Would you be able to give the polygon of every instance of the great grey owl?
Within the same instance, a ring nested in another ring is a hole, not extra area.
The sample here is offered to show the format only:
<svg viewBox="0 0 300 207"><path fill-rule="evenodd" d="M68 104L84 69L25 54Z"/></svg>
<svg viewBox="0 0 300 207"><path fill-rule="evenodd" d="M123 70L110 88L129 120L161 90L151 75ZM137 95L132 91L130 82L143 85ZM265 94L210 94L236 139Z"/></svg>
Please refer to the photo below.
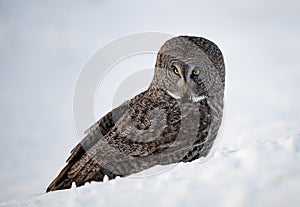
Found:
<svg viewBox="0 0 300 207"><path fill-rule="evenodd" d="M208 154L218 133L222 118L225 81L225 66L221 51L214 43L204 38L191 36L179 36L166 41L161 48L157 55L154 77L148 89L108 113L91 127L82 141L71 151L71 155L67 160L67 164L47 188L47 192L57 190L70 188L74 181L77 187L83 185L87 182L96 181L103 181L105 175L112 179L118 176L122 177L130 175L157 165L164 165L181 162L189 162Z"/></svg>

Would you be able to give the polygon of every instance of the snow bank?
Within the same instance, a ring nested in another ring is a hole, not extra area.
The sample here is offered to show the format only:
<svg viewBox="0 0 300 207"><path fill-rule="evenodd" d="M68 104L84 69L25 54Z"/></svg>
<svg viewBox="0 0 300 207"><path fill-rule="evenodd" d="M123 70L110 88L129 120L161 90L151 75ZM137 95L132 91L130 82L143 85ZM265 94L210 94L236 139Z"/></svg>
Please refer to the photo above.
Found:
<svg viewBox="0 0 300 207"><path fill-rule="evenodd" d="M291 135L287 130L291 127L280 123L274 123L270 132L270 126L262 127L252 134L261 134L256 138L246 138L241 142L226 147L222 146L218 147L208 160L204 162L198 160L191 163L182 163L173 166L168 170L159 175L153 176L144 176L150 174L154 171L159 172L166 169L159 166L155 167L148 173L143 171L142 175L136 175L125 178L120 178L102 183L95 183L87 184L83 187L37 195L23 199L2 203L1 206L115 206L123 206L126 202L126 206L220 206L224 207L241 206L290 206L298 206L300 202L300 164L300 134ZM268 136L276 132L278 136Z"/></svg>

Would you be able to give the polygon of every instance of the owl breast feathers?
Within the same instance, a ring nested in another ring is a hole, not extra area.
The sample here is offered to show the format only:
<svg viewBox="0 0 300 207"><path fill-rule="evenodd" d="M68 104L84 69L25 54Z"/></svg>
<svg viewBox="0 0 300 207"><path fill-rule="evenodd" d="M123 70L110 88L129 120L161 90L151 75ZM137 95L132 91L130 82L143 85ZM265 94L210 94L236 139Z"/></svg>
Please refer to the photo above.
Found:
<svg viewBox="0 0 300 207"><path fill-rule="evenodd" d="M96 181L103 181L105 175L112 179L118 176L123 177L133 174L157 165L164 165L181 162L188 162L207 155L212 147L222 120L223 101L225 82L225 67L222 53L214 43L204 38L188 36L179 36L166 41L158 53L153 80L148 89L109 112L90 128L81 142L71 151L71 155L67 160L67 164L47 188L47 192L57 190L70 188L74 181L77 187L83 185L87 182Z"/></svg>

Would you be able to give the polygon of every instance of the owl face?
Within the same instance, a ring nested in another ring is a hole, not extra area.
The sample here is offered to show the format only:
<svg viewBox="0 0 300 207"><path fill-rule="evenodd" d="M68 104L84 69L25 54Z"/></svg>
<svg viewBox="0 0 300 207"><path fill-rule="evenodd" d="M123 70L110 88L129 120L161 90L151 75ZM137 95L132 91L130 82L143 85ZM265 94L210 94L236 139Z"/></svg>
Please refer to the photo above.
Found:
<svg viewBox="0 0 300 207"><path fill-rule="evenodd" d="M157 63L156 68L157 79L160 79L160 84L169 95L176 99L180 99L189 100L196 102L200 101L208 96L210 91L214 84L217 76L217 71L214 64L206 54L192 43L186 41L182 41L176 44L167 45L166 47L163 46L158 55Z"/></svg>

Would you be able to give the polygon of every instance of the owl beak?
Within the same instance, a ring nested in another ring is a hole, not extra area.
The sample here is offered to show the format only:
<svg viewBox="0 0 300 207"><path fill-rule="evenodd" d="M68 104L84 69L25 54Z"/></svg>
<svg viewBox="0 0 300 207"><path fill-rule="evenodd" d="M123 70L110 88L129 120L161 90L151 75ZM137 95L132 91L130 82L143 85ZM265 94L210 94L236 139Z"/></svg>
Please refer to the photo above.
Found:
<svg viewBox="0 0 300 207"><path fill-rule="evenodd" d="M184 95L188 90L188 87L186 83L183 88Z"/></svg>

